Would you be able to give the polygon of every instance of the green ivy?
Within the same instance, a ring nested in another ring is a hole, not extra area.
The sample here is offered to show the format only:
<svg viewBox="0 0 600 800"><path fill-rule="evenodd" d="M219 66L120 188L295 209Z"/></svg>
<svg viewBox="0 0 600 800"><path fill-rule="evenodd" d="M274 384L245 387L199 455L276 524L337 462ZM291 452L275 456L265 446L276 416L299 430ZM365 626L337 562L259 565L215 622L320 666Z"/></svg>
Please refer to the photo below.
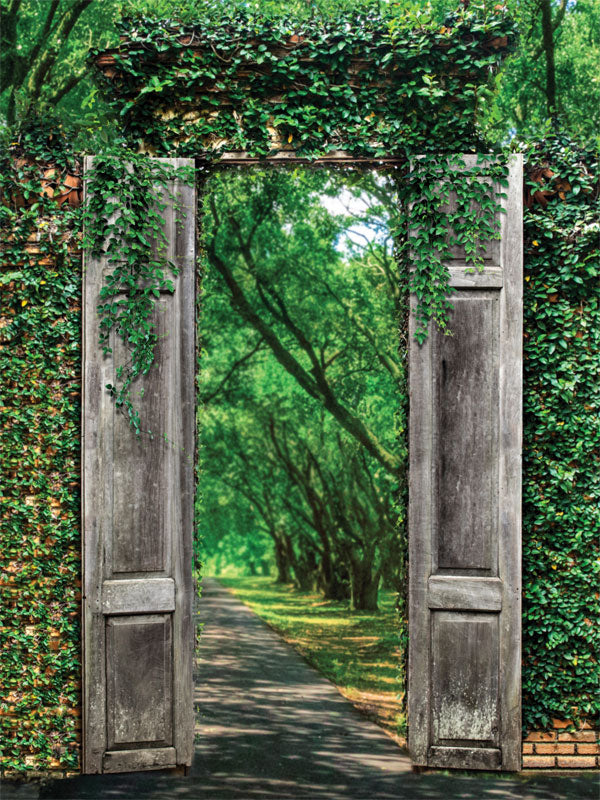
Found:
<svg viewBox="0 0 600 800"><path fill-rule="evenodd" d="M470 267L482 269L481 242L498 236L500 195L507 168L503 156L466 168L458 154L488 149L480 140L475 126L476 111L492 69L497 68L515 40L514 25L501 10L488 15L480 6L450 15L442 26L422 14L400 21L393 11L379 12L372 8L342 9L334 17L265 16L245 6L205 6L204 16L191 23L140 17L120 22L121 43L116 50L92 54L103 73L105 92L129 144L158 155L192 155L206 163L237 150L258 159L282 150L310 160L340 149L355 158L391 158L410 165L401 182L401 207L394 227L401 242L397 253L411 273L411 287L417 298L417 341L425 340L430 319L446 330L449 310L449 273L444 261L452 245L462 245ZM131 177L115 158L90 177L91 212L100 213L99 222L87 217L97 250L110 229L117 230L124 244L109 238L115 270L102 293L106 301L129 285L128 297L101 304L103 345L108 351L107 335L114 327L131 349L131 367L117 366L121 388L110 387L120 405L125 405L138 431L140 422L127 393L134 377L150 369L156 339L149 320L157 284L151 280L141 252L150 253L150 236L160 222L151 204L148 160L135 161L146 173L130 192ZM128 210L109 223L109 215L121 203ZM450 192L455 200L455 211L449 212ZM145 213L153 218L144 226Z"/></svg>
<svg viewBox="0 0 600 800"><path fill-rule="evenodd" d="M464 253L468 271L483 271L484 243L500 237L500 215L503 187L507 186L507 163L504 154L498 154L494 161L478 155L474 166L466 166L461 154L415 160L398 185L400 206L392 227L397 245L397 254L405 274L410 275L409 288L417 298L415 337L419 343L425 342L431 318L442 331L449 332L448 316L452 306L451 295L454 290L449 286L449 271L446 265L452 258L452 248L460 247Z"/></svg>
<svg viewBox="0 0 600 800"><path fill-rule="evenodd" d="M409 158L425 153L451 153L487 151L476 128L476 108L487 95L490 77L516 43L516 27L500 5L491 13L474 4L448 16L442 26L425 13L400 16L393 6L381 11L374 6L349 10L343 7L328 16L264 15L243 3L214 2L198 7L199 18L192 22L140 17L120 21L120 46L108 52L91 51L93 59L104 75L101 84L116 117L121 117L128 140L157 155L185 155L212 160L231 150L261 157L283 149L312 159L339 150L364 158Z"/></svg>
<svg viewBox="0 0 600 800"><path fill-rule="evenodd" d="M600 358L600 226L598 154L581 148L566 136L555 135L525 151L528 207L525 211L524 364L523 582L524 588L523 645L523 721L526 729L547 728L554 717L576 721L598 719L600 704L598 693L600 637L598 623L600 614L598 540L600 532L600 384L597 377Z"/></svg>
<svg viewBox="0 0 600 800"><path fill-rule="evenodd" d="M176 180L194 182L194 172L184 168L175 169L167 163L128 152L109 153L97 156L90 171L86 173L88 196L83 220L85 233L83 244L91 256L104 259L111 270L100 292L98 310L100 317L100 342L104 355L112 354L111 333L116 332L128 354L126 360L116 365L114 383L105 387L114 398L117 408L125 410L137 434L141 433L139 413L132 403L130 389L135 378L148 372L152 365L158 340L153 312L161 291L173 292L177 269L167 256L168 242L164 233L161 213L175 197L168 185Z"/></svg>
<svg viewBox="0 0 600 800"><path fill-rule="evenodd" d="M0 429L1 514L0 585L0 683L4 689L0 710L3 770L74 769L79 764L80 652L80 434L81 358L80 343L81 261L78 250L79 211L78 176L81 167L58 129L49 134L43 122L34 119L13 142L10 153L0 155L0 228L2 235L0 281L0 403L2 414Z"/></svg>

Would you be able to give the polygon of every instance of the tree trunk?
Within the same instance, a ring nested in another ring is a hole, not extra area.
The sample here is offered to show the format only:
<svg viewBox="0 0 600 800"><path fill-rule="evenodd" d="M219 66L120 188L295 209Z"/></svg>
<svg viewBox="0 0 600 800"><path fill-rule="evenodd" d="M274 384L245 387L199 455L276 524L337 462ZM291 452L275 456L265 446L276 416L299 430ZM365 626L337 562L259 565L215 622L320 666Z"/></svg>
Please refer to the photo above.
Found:
<svg viewBox="0 0 600 800"><path fill-rule="evenodd" d="M548 114L552 117L556 112L556 83L555 60L554 29L552 17L552 11L551 0L541 0L541 19L542 27L543 47L546 65L546 91Z"/></svg>
<svg viewBox="0 0 600 800"><path fill-rule="evenodd" d="M341 573L329 556L327 562L322 559L319 580L319 587L323 594L324 599L328 599L337 601L348 600L350 595L349 591L348 582Z"/></svg>
<svg viewBox="0 0 600 800"><path fill-rule="evenodd" d="M312 592L316 590L318 581L318 563L315 550L309 550L306 552L302 552L295 560L293 567L296 585L299 590L307 592Z"/></svg>
<svg viewBox="0 0 600 800"><path fill-rule="evenodd" d="M378 611L378 594L380 579L380 570L374 571L371 559L352 557L349 562L351 587L350 598L350 604L351 610L357 610Z"/></svg>
<svg viewBox="0 0 600 800"><path fill-rule="evenodd" d="M291 583L290 568L289 560L285 542L280 538L275 538L275 557L277 569L277 583L287 584Z"/></svg>

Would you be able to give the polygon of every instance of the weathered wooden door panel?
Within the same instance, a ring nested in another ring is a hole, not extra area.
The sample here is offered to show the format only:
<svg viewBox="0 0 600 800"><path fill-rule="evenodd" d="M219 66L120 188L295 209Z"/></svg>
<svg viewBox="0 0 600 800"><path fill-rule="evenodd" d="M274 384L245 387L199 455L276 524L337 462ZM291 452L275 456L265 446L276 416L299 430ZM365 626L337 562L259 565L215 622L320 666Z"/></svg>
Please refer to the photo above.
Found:
<svg viewBox="0 0 600 800"><path fill-rule="evenodd" d="M191 577L194 482L195 413L194 394L195 344L195 189L177 183L171 186L179 211L170 200L163 214L168 246L167 257L180 268L174 294L162 293L154 312L159 340L155 362L150 373L134 385L135 403L140 412L143 429L153 432L137 439L125 416L117 411L104 386L113 382L114 364L100 349L97 307L100 290L109 267L104 261L86 257L84 277L83 522L84 556L84 772L92 773L128 771L190 765L193 751L193 735ZM127 357L119 341L111 342L117 364ZM193 163L179 158L171 162L180 165Z"/></svg>
<svg viewBox="0 0 600 800"><path fill-rule="evenodd" d="M410 330L410 467L409 534L410 564L409 744L413 760L417 765L458 768L515 770L520 768L521 735L520 710L520 565L522 333L522 166L520 156L512 159L505 213L501 215L501 240L488 244L483 274L466 275L460 251L448 266L456 293L452 294L451 337L432 329L425 345L417 345Z"/></svg>

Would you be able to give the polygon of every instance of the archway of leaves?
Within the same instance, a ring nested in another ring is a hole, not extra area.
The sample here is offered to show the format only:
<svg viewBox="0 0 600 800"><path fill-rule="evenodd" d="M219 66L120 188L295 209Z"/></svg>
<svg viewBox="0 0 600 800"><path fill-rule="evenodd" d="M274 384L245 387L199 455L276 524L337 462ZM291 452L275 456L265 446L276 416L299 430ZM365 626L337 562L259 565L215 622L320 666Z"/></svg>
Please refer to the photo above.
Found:
<svg viewBox="0 0 600 800"><path fill-rule="evenodd" d="M105 340L114 328L132 352L130 364L117 365L113 394L139 431L143 427L130 397L134 377L151 368L157 338L151 320L155 296L170 285L172 267L151 242L160 227L156 207L156 184L167 185L173 172L145 155L194 156L201 182L218 166L272 161L387 166L394 202L388 203L389 229L395 244L390 298L400 298L392 313L400 326L403 309L401 284L417 294L418 340L425 340L431 321L446 329L450 303L445 258L453 246L463 247L470 269L482 267L478 242L495 235L494 216L504 172L504 159L498 154L467 171L458 153L490 151L477 132L477 110L491 76L514 43L514 25L499 5L490 13L475 5L450 15L440 28L423 17L404 19L389 12L340 13L336 19L262 18L243 8L217 4L195 23L139 18L123 21L119 48L94 55L109 102L123 121L124 147L98 157L88 185L88 246L100 248L111 230L107 255L112 268L99 304ZM382 548L378 559L394 558L402 619L404 615L404 456L407 444L401 436L386 455L355 435L352 454L339 445L338 462L355 466L335 485L326 477L309 443L295 438L270 414L263 417L264 438L275 460L293 476L312 522L325 505L339 517L346 496L373 473L359 468L366 451L378 463L385 480L400 488L391 526L392 507L378 510L382 487L363 487L370 513L386 520L387 553ZM290 568L299 585L312 580L311 560L326 549L317 532L312 548L300 535L295 547L281 532L275 513L266 508L282 578ZM246 296L240 298L216 247L209 244L206 261L227 285L231 307L248 322L253 312ZM337 399L318 386L312 396L338 423L347 409L334 409ZM326 594L339 591L339 573L321 564L319 581ZM364 591L356 604L373 605L374 570L362 578ZM358 574L368 559L363 546L359 560L347 547L345 561ZM281 179L263 172L254 185L272 189ZM395 383L406 396L404 365L396 361ZM255 324L256 341L247 352L264 347L268 335ZM246 468L243 447L223 442L240 456L240 470ZM218 209L209 205L208 227L217 223ZM353 324L363 326L362 337L372 334L361 315ZM261 192L250 193L250 203L259 208ZM312 506L307 497L317 488L321 496ZM268 504L268 498L254 494L252 503ZM405 410L400 408L397 417L401 435Z"/></svg>

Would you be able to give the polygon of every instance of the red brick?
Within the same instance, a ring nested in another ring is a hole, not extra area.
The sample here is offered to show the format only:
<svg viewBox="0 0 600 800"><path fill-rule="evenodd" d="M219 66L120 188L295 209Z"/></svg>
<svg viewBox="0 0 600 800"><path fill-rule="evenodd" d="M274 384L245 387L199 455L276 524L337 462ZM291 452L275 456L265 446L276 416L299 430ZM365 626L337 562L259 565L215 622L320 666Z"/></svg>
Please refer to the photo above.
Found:
<svg viewBox="0 0 600 800"><path fill-rule="evenodd" d="M572 733L559 733L558 736L559 741L570 741L589 742L593 743L597 741L599 737L599 733L592 730L586 730L584 731L576 731Z"/></svg>
<svg viewBox="0 0 600 800"><path fill-rule="evenodd" d="M565 768L594 768L596 765L596 758L593 756L566 756L564 757L558 757L557 760L558 767Z"/></svg>
<svg viewBox="0 0 600 800"><path fill-rule="evenodd" d="M575 745L572 743L537 743L535 746L535 753L541 755L550 755L554 754L569 755L575 753Z"/></svg>
<svg viewBox="0 0 600 800"><path fill-rule="evenodd" d="M522 747L522 751L523 755L526 755L533 754L533 749L534 745L531 743L523 743Z"/></svg>
<svg viewBox="0 0 600 800"><path fill-rule="evenodd" d="M556 729L566 728L571 726L573 725L572 721L568 720L564 720L554 719L552 720L553 724L553 727Z"/></svg>
<svg viewBox="0 0 600 800"><path fill-rule="evenodd" d="M596 744L582 743L577 743L577 754L596 755L600 755L600 745Z"/></svg>
<svg viewBox="0 0 600 800"><path fill-rule="evenodd" d="M555 767L555 756L523 756L523 768L551 768Z"/></svg>
<svg viewBox="0 0 600 800"><path fill-rule="evenodd" d="M556 732L543 732L535 731L537 732L532 732L526 737L525 741L530 742L552 742L556 741Z"/></svg>
<svg viewBox="0 0 600 800"><path fill-rule="evenodd" d="M555 747L555 753L558 755L569 755L574 753L575 749L575 745L570 743L557 743Z"/></svg>

